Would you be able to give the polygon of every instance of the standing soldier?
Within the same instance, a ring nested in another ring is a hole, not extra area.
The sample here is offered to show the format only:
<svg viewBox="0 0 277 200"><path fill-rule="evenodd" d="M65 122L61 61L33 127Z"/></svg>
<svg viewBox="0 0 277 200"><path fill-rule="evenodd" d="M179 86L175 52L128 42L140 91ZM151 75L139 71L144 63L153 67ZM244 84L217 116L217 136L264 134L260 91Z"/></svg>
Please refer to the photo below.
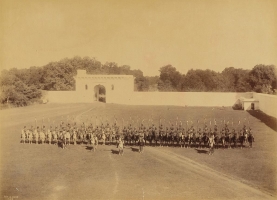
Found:
<svg viewBox="0 0 277 200"><path fill-rule="evenodd" d="M76 145L77 135L76 134L76 130L74 128L73 133L73 137L72 135L74 145Z"/></svg>
<svg viewBox="0 0 277 200"><path fill-rule="evenodd" d="M221 131L221 136L222 148L225 149L225 138L226 138L225 134L225 130L223 127Z"/></svg>
<svg viewBox="0 0 277 200"><path fill-rule="evenodd" d="M92 148L90 151L92 151L92 149L95 153L95 137L93 135L90 139L91 144Z"/></svg>
<svg viewBox="0 0 277 200"><path fill-rule="evenodd" d="M202 133L201 128L199 128L198 133L198 148L202 148L202 140L203 136Z"/></svg>
<svg viewBox="0 0 277 200"><path fill-rule="evenodd" d="M123 131L122 129L123 135L123 137L126 143L127 143L128 139L127 129L124 125ZM118 142L119 142L119 141L118 140Z"/></svg>
<svg viewBox="0 0 277 200"><path fill-rule="evenodd" d="M55 130L54 129L52 133L53 137L53 144L56 145L57 143L58 138L57 133L58 129L57 131L57 126Z"/></svg>
<svg viewBox="0 0 277 200"><path fill-rule="evenodd" d="M254 141L254 137L252 133L251 128L249 128L249 133L248 137L249 147L252 148L252 144Z"/></svg>
<svg viewBox="0 0 277 200"><path fill-rule="evenodd" d="M39 134L39 128L38 126L36 130L35 128L34 135L34 139L36 144L38 144Z"/></svg>
<svg viewBox="0 0 277 200"><path fill-rule="evenodd" d="M103 128L102 133L102 138L103 142L102 145L106 145L105 144L106 137L105 132Z"/></svg>
<svg viewBox="0 0 277 200"><path fill-rule="evenodd" d="M44 134L43 129L41 129L40 132L40 140L43 145L45 142L45 132Z"/></svg>
<svg viewBox="0 0 277 200"><path fill-rule="evenodd" d="M93 136L95 141L95 147L94 145L95 150L97 150L98 144L98 139L97 135L94 134Z"/></svg>
<svg viewBox="0 0 277 200"><path fill-rule="evenodd" d="M243 148L244 138L243 130L240 130L239 133L241 134L239 134L240 148L242 149Z"/></svg>
<svg viewBox="0 0 277 200"><path fill-rule="evenodd" d="M106 137L108 141L108 145L110 145L111 141L111 136L110 138L111 134L111 129L109 124L108 122L105 128Z"/></svg>
<svg viewBox="0 0 277 200"><path fill-rule="evenodd" d="M31 144L32 142L32 128L31 128L27 131L27 135L28 143Z"/></svg>
<svg viewBox="0 0 277 200"><path fill-rule="evenodd" d="M249 134L248 136L248 131L246 128L244 135L244 140L245 146L248 146L249 148L248 139Z"/></svg>
<svg viewBox="0 0 277 200"><path fill-rule="evenodd" d="M212 155L213 155L214 151L214 136L212 133L209 137L209 153L207 154Z"/></svg>
<svg viewBox="0 0 277 200"><path fill-rule="evenodd" d="M139 153L143 153L144 147L144 135L142 131L140 131L139 134Z"/></svg>
<svg viewBox="0 0 277 200"><path fill-rule="evenodd" d="M25 144L26 136L26 127L25 125L21 132L21 141L24 145Z"/></svg>
<svg viewBox="0 0 277 200"><path fill-rule="evenodd" d="M231 131L228 130L227 132L228 144L228 149L231 149L232 135Z"/></svg>
<svg viewBox="0 0 277 200"><path fill-rule="evenodd" d="M122 139L120 137L118 146L119 150L119 155L121 155L122 157L123 153L124 143Z"/></svg>
<svg viewBox="0 0 277 200"><path fill-rule="evenodd" d="M47 139L50 145L51 145L52 139L52 128L50 125L50 129L48 129Z"/></svg>
<svg viewBox="0 0 277 200"><path fill-rule="evenodd" d="M70 135L69 130L67 130L65 135L66 141L66 145L70 145Z"/></svg>
<svg viewBox="0 0 277 200"><path fill-rule="evenodd" d="M233 138L234 148L237 148L237 146L238 134L235 129L233 129Z"/></svg>

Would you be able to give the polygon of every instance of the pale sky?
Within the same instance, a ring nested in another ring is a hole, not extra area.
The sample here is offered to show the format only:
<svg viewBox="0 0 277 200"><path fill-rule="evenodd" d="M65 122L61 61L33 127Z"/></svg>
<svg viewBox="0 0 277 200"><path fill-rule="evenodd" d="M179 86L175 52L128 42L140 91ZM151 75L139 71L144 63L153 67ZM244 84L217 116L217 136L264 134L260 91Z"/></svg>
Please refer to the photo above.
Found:
<svg viewBox="0 0 277 200"><path fill-rule="evenodd" d="M75 56L84 56L94 57L103 63L108 62L115 62L121 65L130 65L132 69L141 69L145 75L159 75L159 68L170 63L181 73L185 73L190 69L212 69L216 71L221 71L227 67L250 69L257 64L272 64L277 65L277 0L271 0L152 0L86 0L66 0L62 1L54 0L0 0L0 69L19 68L28 68L32 66L42 66L53 61L58 61L66 57L71 58Z"/></svg>

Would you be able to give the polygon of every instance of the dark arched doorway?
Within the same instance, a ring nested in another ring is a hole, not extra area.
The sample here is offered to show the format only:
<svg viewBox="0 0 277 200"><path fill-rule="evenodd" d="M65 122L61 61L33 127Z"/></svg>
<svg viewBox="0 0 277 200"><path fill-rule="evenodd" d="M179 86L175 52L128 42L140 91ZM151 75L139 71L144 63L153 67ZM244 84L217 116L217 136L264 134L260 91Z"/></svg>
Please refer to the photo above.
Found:
<svg viewBox="0 0 277 200"><path fill-rule="evenodd" d="M99 84L95 86L94 89L95 97L95 101L104 102L106 102L106 90L104 86Z"/></svg>

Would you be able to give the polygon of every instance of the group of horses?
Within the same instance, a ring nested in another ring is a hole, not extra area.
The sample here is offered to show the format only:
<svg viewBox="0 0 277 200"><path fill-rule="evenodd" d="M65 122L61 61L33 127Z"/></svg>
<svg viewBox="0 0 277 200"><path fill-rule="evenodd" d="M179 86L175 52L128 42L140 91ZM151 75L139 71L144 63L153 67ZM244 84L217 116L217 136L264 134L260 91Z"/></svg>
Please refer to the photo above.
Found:
<svg viewBox="0 0 277 200"><path fill-rule="evenodd" d="M197 131L192 127L186 131L184 128L172 128L164 130L162 128L158 129L154 127L147 130L139 130L138 134L130 129L123 131L125 145L139 145L140 141L140 135L143 135L144 141L144 145L155 146L162 146L160 147L166 146L186 148L202 148L209 147L209 138L213 136L214 144L214 148L235 148L240 147L242 148L247 146L251 148L254 141L253 133L245 128L238 133L234 129L231 133L227 126L218 134L216 127L214 131L208 130L206 126L203 130L199 129Z"/></svg>
<svg viewBox="0 0 277 200"><path fill-rule="evenodd" d="M209 138L213 136L214 144L214 148L235 148L252 147L252 143L254 142L254 138L250 128L246 130L246 125L240 130L236 132L234 128L231 132L227 125L219 131L216 125L213 130L205 125L203 129L199 128L197 131L193 126L186 130L185 128L172 126L164 128L161 124L158 128L154 125L147 127L142 125L137 128L130 125L121 129L115 124L111 126L107 123L106 127L103 125L93 128L92 124L86 127L84 123L79 128L75 123L72 127L70 124L66 125L62 124L58 127L52 128L51 126L47 131L44 125L41 129L40 127L27 129L25 127L22 131L21 138L21 142L26 143L37 143L60 144L64 145L69 144L90 144L91 138L94 137L97 143L105 145L117 144L120 137L124 141L125 145L144 145L157 147L159 146L163 147L165 146L187 148L204 148L209 147Z"/></svg>

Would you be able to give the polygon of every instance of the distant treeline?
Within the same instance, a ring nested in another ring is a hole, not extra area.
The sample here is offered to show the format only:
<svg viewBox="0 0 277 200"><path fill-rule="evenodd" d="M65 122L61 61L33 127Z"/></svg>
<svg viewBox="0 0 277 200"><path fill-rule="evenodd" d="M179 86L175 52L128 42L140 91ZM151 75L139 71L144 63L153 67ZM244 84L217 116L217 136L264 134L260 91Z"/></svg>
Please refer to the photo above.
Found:
<svg viewBox="0 0 277 200"><path fill-rule="evenodd" d="M113 62L102 63L93 58L85 57L75 57L71 59L67 58L57 62L53 62L41 67L31 67L27 69L18 69L14 68L9 70L2 70L0 78L0 85L1 89L0 100L2 105L19 106L25 106L40 101L42 94L41 90L58 91L66 91L75 90L75 81L73 77L77 74L78 69L86 70L88 74L110 74L133 75L135 78L135 91L168 91L197 92L202 91L206 92L210 91L225 92L243 92L252 91L273 94L276 87L276 67L272 65L257 65L252 70L236 69L232 67L226 68L220 73L210 70L189 70L186 74L182 74L176 70L173 66L169 65L160 68L160 76L148 77L150 76L144 76L142 70L131 70L131 67L127 65L119 66Z"/></svg>

